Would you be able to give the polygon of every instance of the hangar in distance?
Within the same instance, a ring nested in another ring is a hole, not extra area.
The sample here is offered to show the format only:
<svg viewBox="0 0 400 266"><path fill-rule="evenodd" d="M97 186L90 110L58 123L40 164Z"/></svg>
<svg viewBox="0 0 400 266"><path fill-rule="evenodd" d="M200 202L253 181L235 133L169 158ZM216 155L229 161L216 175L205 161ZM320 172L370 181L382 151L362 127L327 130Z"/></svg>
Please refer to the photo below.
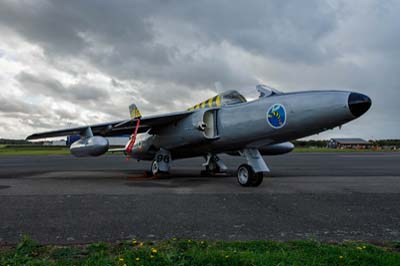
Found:
<svg viewBox="0 0 400 266"><path fill-rule="evenodd" d="M367 96L359 93L347 91L309 91L284 93L264 85L256 85L259 94L259 98L248 102L243 95L233 90L223 92L184 111L152 116L142 116L134 103L129 108L131 117L124 120L34 134L27 137L28 140L65 136L80 135L79 139L71 145L70 149L72 154L79 157L90 156L99 156L109 151L109 142L105 137L112 136L131 135L130 139L124 148L111 150L115 152L122 152L125 156L139 160L152 160L150 172L154 175L165 174L169 172L172 160L199 156L203 156L205 160L203 173L209 175L228 171L227 167L218 155L224 153L235 156L243 156L247 162L237 167L237 182L243 186L259 186L263 179L263 173L271 171L261 155L272 155L288 153L293 150L294 146L290 141L311 135L340 126L363 115L371 107L371 99Z"/></svg>

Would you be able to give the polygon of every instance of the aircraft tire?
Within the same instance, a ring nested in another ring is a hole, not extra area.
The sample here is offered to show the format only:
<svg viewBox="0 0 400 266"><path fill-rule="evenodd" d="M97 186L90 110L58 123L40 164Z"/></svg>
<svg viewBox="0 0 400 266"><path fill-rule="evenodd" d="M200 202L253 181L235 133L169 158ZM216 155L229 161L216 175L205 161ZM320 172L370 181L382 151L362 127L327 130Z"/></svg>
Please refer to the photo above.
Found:
<svg viewBox="0 0 400 266"><path fill-rule="evenodd" d="M238 182L240 185L245 187L252 186L253 183L256 183L256 174L251 166L247 164L243 164L239 166L237 172L237 178Z"/></svg>
<svg viewBox="0 0 400 266"><path fill-rule="evenodd" d="M151 172L153 176L156 176L159 172L158 164L156 160L153 160L151 164Z"/></svg>
<svg viewBox="0 0 400 266"><path fill-rule="evenodd" d="M159 170L158 166L158 162L155 160L152 161L152 162L150 171L149 171L153 177L164 177L168 176L169 172L166 172Z"/></svg>
<svg viewBox="0 0 400 266"><path fill-rule="evenodd" d="M263 181L263 173L261 172L257 173L255 173L255 177L251 185L251 186L256 187L258 187Z"/></svg>

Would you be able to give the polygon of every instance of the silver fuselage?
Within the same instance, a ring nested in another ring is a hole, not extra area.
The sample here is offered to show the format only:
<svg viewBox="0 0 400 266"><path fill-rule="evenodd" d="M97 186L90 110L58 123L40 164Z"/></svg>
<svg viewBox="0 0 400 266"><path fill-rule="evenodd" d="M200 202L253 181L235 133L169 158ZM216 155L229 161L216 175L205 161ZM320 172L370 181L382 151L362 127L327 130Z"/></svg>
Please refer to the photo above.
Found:
<svg viewBox="0 0 400 266"><path fill-rule="evenodd" d="M145 139L141 145L147 145L147 147L131 154L134 158L153 160L154 152L162 148L170 151L173 159L198 156L208 153L226 153L239 151L245 148L259 148L274 144L281 143L308 136L339 126L356 118L349 109L348 99L351 92L345 91L309 91L302 92L279 94L249 102L232 105L223 106L219 108L210 108L198 109L189 116L156 132L149 132L152 136L147 143ZM283 105L286 110L286 120L284 126L280 128L274 128L267 121L267 113L269 108L275 104ZM205 132L198 127L206 118L205 112L212 112L214 123L213 136L206 136Z"/></svg>

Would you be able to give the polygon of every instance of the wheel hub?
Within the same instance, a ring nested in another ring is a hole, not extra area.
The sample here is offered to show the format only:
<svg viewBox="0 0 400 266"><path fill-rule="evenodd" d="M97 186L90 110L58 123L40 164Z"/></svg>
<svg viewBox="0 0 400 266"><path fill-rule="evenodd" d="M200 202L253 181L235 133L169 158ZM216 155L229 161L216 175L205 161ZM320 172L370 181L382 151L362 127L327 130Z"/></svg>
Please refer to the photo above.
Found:
<svg viewBox="0 0 400 266"><path fill-rule="evenodd" d="M158 165L156 161L154 161L152 165L152 172L154 175L158 173Z"/></svg>
<svg viewBox="0 0 400 266"><path fill-rule="evenodd" d="M244 167L243 167L239 169L238 174L239 179L240 183L244 184L248 181L249 175L248 170Z"/></svg>

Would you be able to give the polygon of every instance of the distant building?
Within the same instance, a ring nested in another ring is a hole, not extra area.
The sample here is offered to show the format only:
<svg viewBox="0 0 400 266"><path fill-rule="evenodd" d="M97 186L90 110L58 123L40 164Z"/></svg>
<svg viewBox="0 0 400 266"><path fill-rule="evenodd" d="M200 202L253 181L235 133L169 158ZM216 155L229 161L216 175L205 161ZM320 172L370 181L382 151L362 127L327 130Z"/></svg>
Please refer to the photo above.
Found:
<svg viewBox="0 0 400 266"><path fill-rule="evenodd" d="M372 143L360 138L332 138L328 143L328 147L330 148L343 149L365 149L370 148L372 147Z"/></svg>

